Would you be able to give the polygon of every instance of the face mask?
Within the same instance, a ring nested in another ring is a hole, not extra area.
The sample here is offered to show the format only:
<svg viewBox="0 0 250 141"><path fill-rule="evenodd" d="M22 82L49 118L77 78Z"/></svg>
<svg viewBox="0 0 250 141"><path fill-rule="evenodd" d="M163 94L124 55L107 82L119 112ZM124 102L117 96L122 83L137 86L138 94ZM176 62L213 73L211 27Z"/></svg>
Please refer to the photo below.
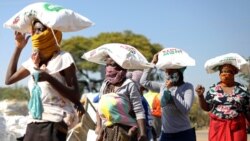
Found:
<svg viewBox="0 0 250 141"><path fill-rule="evenodd" d="M118 69L117 67L113 66L106 66L106 79L109 83L114 84L121 83L119 82L123 81L126 76L126 70L122 69Z"/></svg>
<svg viewBox="0 0 250 141"><path fill-rule="evenodd" d="M180 76L179 76L178 72L173 72L175 73L171 74L166 73L166 80L170 80L173 84L176 84L179 80Z"/></svg>
<svg viewBox="0 0 250 141"><path fill-rule="evenodd" d="M230 86L234 84L234 74L228 73L221 73L220 75L221 83L225 85L226 86Z"/></svg>
<svg viewBox="0 0 250 141"><path fill-rule="evenodd" d="M232 67L228 66L224 66L220 71L220 75L218 76L220 76L221 84L225 86L233 86L235 81L234 80L234 76L236 73L234 69Z"/></svg>

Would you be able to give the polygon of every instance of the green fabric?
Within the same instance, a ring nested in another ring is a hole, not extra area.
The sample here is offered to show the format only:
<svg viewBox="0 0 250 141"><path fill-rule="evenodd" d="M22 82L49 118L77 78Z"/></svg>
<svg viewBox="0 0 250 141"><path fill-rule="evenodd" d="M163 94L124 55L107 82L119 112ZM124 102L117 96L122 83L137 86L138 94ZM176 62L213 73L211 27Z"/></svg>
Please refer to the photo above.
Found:
<svg viewBox="0 0 250 141"><path fill-rule="evenodd" d="M161 107L165 107L167 104L172 102L173 100L171 94L171 92L170 91L165 89L163 93L163 95L161 99Z"/></svg>
<svg viewBox="0 0 250 141"><path fill-rule="evenodd" d="M38 82L39 76L39 72L35 72L34 74L33 72L34 81L35 79L35 84L33 88L32 89L32 93L31 98L28 105L28 108L31 114L34 119L42 119L42 114L43 110L41 97L40 97L42 92L40 87L37 82Z"/></svg>

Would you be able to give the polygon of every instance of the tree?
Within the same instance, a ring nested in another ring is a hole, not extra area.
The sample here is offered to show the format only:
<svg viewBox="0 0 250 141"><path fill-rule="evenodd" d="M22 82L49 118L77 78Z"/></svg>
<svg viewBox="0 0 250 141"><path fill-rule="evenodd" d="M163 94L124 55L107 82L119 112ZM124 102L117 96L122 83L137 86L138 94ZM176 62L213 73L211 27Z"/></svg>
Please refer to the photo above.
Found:
<svg viewBox="0 0 250 141"><path fill-rule="evenodd" d="M196 129L205 128L203 127L208 127L209 121L209 117L208 113L204 111L200 108L199 103L197 97L195 97L194 102L193 104L189 115L191 123L192 123L192 127L193 125Z"/></svg>
<svg viewBox="0 0 250 141"><path fill-rule="evenodd" d="M15 87L0 87L0 101L3 100L7 100L5 99L11 100L15 99L16 100L28 100L30 96L29 97L29 92L27 88L28 87L17 86Z"/></svg>
<svg viewBox="0 0 250 141"><path fill-rule="evenodd" d="M249 91L250 89L250 74L246 74L240 73L238 76L238 77L243 79L244 80L246 85L247 85ZM246 60L250 63L250 58L249 56ZM250 66L249 65L249 67L250 67ZM249 68L249 70L250 70L250 69ZM244 83L244 82L243 81L243 83Z"/></svg>

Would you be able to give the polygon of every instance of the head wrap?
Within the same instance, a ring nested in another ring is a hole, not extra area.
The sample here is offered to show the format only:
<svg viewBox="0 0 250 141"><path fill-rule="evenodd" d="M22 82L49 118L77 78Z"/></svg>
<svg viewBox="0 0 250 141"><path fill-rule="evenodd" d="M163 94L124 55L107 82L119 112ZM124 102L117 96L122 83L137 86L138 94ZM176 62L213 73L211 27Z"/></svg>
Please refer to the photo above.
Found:
<svg viewBox="0 0 250 141"><path fill-rule="evenodd" d="M143 72L139 70L136 70L132 72L127 72L126 77L132 79L138 87L139 89L141 85L140 84L140 80L143 73Z"/></svg>
<svg viewBox="0 0 250 141"><path fill-rule="evenodd" d="M186 67L183 67L179 69L181 73L185 73L184 72L186 69Z"/></svg>
<svg viewBox="0 0 250 141"><path fill-rule="evenodd" d="M62 32L55 30L52 31L52 29L48 28L46 30L39 34L36 34L32 35L32 49L34 50L38 50L42 57L46 59L47 59L52 56L55 52L60 50L59 46L58 47L57 43L60 44L60 43L62 39Z"/></svg>

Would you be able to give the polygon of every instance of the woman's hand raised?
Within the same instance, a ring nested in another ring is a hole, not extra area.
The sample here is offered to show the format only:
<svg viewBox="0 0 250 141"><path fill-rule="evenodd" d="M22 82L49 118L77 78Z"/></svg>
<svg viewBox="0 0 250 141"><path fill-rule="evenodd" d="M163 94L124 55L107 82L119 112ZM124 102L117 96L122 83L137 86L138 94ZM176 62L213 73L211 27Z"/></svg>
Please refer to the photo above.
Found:
<svg viewBox="0 0 250 141"><path fill-rule="evenodd" d="M15 31L15 43L16 47L21 48L21 49L25 47L30 37L30 35L26 37L26 35L24 32L23 34L19 32Z"/></svg>

